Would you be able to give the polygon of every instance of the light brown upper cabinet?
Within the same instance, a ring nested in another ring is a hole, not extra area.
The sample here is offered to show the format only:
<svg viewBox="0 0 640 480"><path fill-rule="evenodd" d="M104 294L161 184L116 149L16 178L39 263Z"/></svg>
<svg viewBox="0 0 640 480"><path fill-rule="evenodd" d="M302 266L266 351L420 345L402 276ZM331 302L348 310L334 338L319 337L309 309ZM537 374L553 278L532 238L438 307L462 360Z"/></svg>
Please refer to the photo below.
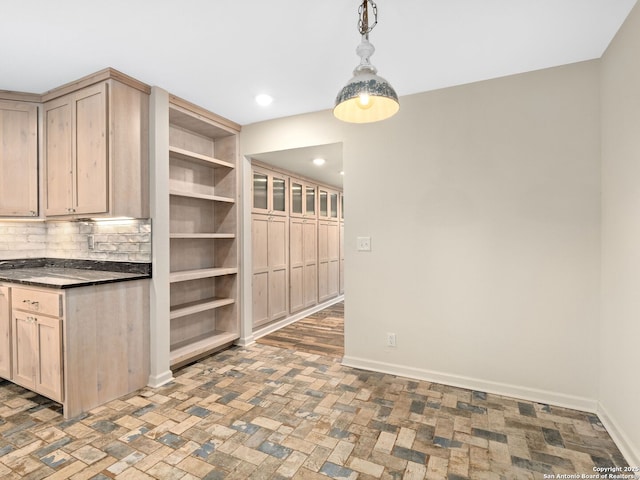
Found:
<svg viewBox="0 0 640 480"><path fill-rule="evenodd" d="M319 205L318 210L318 218L320 219L338 221L338 192L333 190L322 187L318 188L318 201Z"/></svg>
<svg viewBox="0 0 640 480"><path fill-rule="evenodd" d="M252 192L253 198L252 212L280 216L287 216L287 185L288 177L259 167L253 167L253 174Z"/></svg>
<svg viewBox="0 0 640 480"><path fill-rule="evenodd" d="M33 217L38 215L38 163L37 106L33 104L7 101L0 101L0 217Z"/></svg>
<svg viewBox="0 0 640 480"><path fill-rule="evenodd" d="M290 204L289 213L290 217L317 218L317 186L302 180L292 177L290 179Z"/></svg>
<svg viewBox="0 0 640 480"><path fill-rule="evenodd" d="M46 217L126 217L139 218L148 217L148 93L143 86L137 88L111 78L69 92L69 87L64 87L44 95L44 186L45 194L44 211Z"/></svg>

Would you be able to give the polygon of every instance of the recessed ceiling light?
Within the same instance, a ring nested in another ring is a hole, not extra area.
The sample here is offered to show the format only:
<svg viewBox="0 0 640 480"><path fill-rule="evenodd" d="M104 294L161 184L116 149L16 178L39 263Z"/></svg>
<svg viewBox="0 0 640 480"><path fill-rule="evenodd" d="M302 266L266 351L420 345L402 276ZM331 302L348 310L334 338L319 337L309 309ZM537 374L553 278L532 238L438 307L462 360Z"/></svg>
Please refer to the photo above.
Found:
<svg viewBox="0 0 640 480"><path fill-rule="evenodd" d="M339 174L344 176L344 171L340 171Z"/></svg>
<svg viewBox="0 0 640 480"><path fill-rule="evenodd" d="M325 164L325 159L321 158L315 158L313 161L313 163L317 166L321 166Z"/></svg>
<svg viewBox="0 0 640 480"><path fill-rule="evenodd" d="M271 104L274 98L267 94L258 94L260 95L256 95L255 100L260 106L267 106Z"/></svg>

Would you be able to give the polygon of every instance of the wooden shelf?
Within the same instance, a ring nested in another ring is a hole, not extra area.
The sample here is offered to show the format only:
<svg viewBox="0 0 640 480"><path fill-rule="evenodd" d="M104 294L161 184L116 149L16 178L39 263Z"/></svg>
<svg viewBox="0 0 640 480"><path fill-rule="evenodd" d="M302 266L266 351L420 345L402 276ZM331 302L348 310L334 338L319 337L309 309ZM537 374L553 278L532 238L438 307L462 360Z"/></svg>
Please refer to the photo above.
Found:
<svg viewBox="0 0 640 480"><path fill-rule="evenodd" d="M233 239L237 236L233 233L171 233L170 236L171 239Z"/></svg>
<svg viewBox="0 0 640 480"><path fill-rule="evenodd" d="M171 272L169 276L170 278L170 283L186 281L207 278L211 278L219 276L229 275L238 273L238 268L234 267L232 268L212 268Z"/></svg>
<svg viewBox="0 0 640 480"><path fill-rule="evenodd" d="M169 151L171 157L194 162L215 168L216 167L235 168L235 164L205 155L200 154L176 147L170 146Z"/></svg>
<svg viewBox="0 0 640 480"><path fill-rule="evenodd" d="M213 332L190 339L171 346L170 359L171 368L194 360L212 351L232 343L240 337L236 332L214 331Z"/></svg>
<svg viewBox="0 0 640 480"><path fill-rule="evenodd" d="M169 123L185 130L194 132L202 136L215 139L236 135L240 131L240 126L227 121L228 125L223 125L222 117L211 118L195 111L191 108L184 108L186 106L176 105L176 98L172 96L169 108ZM180 103L187 103L181 100Z"/></svg>
<svg viewBox="0 0 640 480"><path fill-rule="evenodd" d="M193 192L181 191L173 189L169 191L170 195L201 199L220 202L229 203L236 203L234 198L212 195Z"/></svg>
<svg viewBox="0 0 640 480"><path fill-rule="evenodd" d="M172 320L178 318L205 311L211 310L235 303L235 299L231 298L209 298L207 299L181 304L171 307L170 317Z"/></svg>

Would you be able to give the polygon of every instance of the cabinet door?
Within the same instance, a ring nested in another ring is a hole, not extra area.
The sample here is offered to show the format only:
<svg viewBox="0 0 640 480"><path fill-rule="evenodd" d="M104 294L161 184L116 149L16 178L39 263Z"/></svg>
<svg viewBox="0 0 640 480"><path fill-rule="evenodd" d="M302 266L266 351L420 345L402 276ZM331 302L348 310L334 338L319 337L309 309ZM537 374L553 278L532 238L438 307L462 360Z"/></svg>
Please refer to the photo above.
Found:
<svg viewBox="0 0 640 480"><path fill-rule="evenodd" d="M58 318L53 318L42 316L36 317L35 329L36 349L35 390L40 393L54 400L59 401L63 401L62 388L62 355L61 320Z"/></svg>
<svg viewBox="0 0 640 480"><path fill-rule="evenodd" d="M319 222L318 246L318 253L319 285L318 289L319 301L323 301L336 296L339 292L339 280L340 276L339 267L339 224L334 222L326 222Z"/></svg>
<svg viewBox="0 0 640 480"><path fill-rule="evenodd" d="M288 312L288 261L289 257L287 235L288 222L286 218L263 215L253 215L252 222L252 254L253 274L252 285L253 307L253 328L286 316Z"/></svg>
<svg viewBox="0 0 640 480"><path fill-rule="evenodd" d="M305 270L304 279L304 306L308 308L317 304L318 296L318 270L317 266L318 262L317 233L317 221L313 220L307 220L304 224L304 266Z"/></svg>
<svg viewBox="0 0 640 480"><path fill-rule="evenodd" d="M344 223L340 221L340 265L339 269L340 273L339 284L339 293L342 294L344 293Z"/></svg>
<svg viewBox="0 0 640 480"><path fill-rule="evenodd" d="M268 242L269 274L269 289L270 321L287 316L288 310L288 255L287 228L287 222L285 218L277 217L271 217L269 223Z"/></svg>
<svg viewBox="0 0 640 480"><path fill-rule="evenodd" d="M73 97L74 137L75 152L73 156L74 192L72 209L75 214L93 214L106 213L108 209L108 182L107 133L107 87L105 82L76 92Z"/></svg>
<svg viewBox="0 0 640 480"><path fill-rule="evenodd" d="M329 248L328 244L329 238L328 228L329 226L327 222L320 222L318 225L318 301L321 302L329 298L328 281L329 283Z"/></svg>
<svg viewBox="0 0 640 480"><path fill-rule="evenodd" d="M269 216L253 215L252 222L252 303L253 327L259 326L269 322L269 297L268 282L269 276L268 253L268 232Z"/></svg>
<svg viewBox="0 0 640 480"><path fill-rule="evenodd" d="M12 348L13 352L12 381L31 390L35 390L35 375L37 363L37 346L35 316L31 314L13 310L12 333L13 337Z"/></svg>
<svg viewBox="0 0 640 480"><path fill-rule="evenodd" d="M289 238L289 246L290 276L289 280L290 284L290 313L294 313L304 308L304 284L305 280L304 243L304 220L296 218L290 219Z"/></svg>
<svg viewBox="0 0 640 480"><path fill-rule="evenodd" d="M66 215L71 214L73 180L72 169L72 96L65 96L47 103L44 108L45 139L44 143L45 157L45 216Z"/></svg>
<svg viewBox="0 0 640 480"><path fill-rule="evenodd" d="M11 380L11 319L9 307L9 288L5 286L0 286L0 376Z"/></svg>
<svg viewBox="0 0 640 480"><path fill-rule="evenodd" d="M14 310L12 327L13 333L13 381L18 384L42 394L56 401L62 401L62 353L61 320L57 318L38 316L29 313Z"/></svg>
<svg viewBox="0 0 640 480"><path fill-rule="evenodd" d="M37 121L37 106L30 104L6 102L0 101L0 216L38 216L38 154Z"/></svg>
<svg viewBox="0 0 640 480"><path fill-rule="evenodd" d="M331 297L339 295L339 281L340 277L339 266L339 224L331 223L328 228L329 265L328 270L328 293Z"/></svg>
<svg viewBox="0 0 640 480"><path fill-rule="evenodd" d="M253 198L252 213L257 213L281 216L286 216L288 213L288 192L287 187L288 181L288 177L259 167L254 167L252 171L253 177L253 183L252 192Z"/></svg>
<svg viewBox="0 0 640 480"><path fill-rule="evenodd" d="M304 214L305 200L305 196L304 183L297 179L291 178L290 181L290 204L289 215L292 217L302 217Z"/></svg>
<svg viewBox="0 0 640 480"><path fill-rule="evenodd" d="M107 134L107 83L101 83L45 103L45 141L46 187L45 215L49 216L89 214L100 214L108 212L109 177L108 173Z"/></svg>

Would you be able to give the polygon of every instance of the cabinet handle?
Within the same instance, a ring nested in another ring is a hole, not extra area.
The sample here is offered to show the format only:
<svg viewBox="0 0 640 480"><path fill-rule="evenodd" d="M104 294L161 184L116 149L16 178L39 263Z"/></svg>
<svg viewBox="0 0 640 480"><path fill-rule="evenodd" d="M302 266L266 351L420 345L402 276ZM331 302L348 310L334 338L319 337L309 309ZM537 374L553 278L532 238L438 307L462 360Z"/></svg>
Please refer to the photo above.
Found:
<svg viewBox="0 0 640 480"><path fill-rule="evenodd" d="M35 309L38 310L39 308L39 302L37 301L33 301L26 299L22 302L25 303L31 306Z"/></svg>

